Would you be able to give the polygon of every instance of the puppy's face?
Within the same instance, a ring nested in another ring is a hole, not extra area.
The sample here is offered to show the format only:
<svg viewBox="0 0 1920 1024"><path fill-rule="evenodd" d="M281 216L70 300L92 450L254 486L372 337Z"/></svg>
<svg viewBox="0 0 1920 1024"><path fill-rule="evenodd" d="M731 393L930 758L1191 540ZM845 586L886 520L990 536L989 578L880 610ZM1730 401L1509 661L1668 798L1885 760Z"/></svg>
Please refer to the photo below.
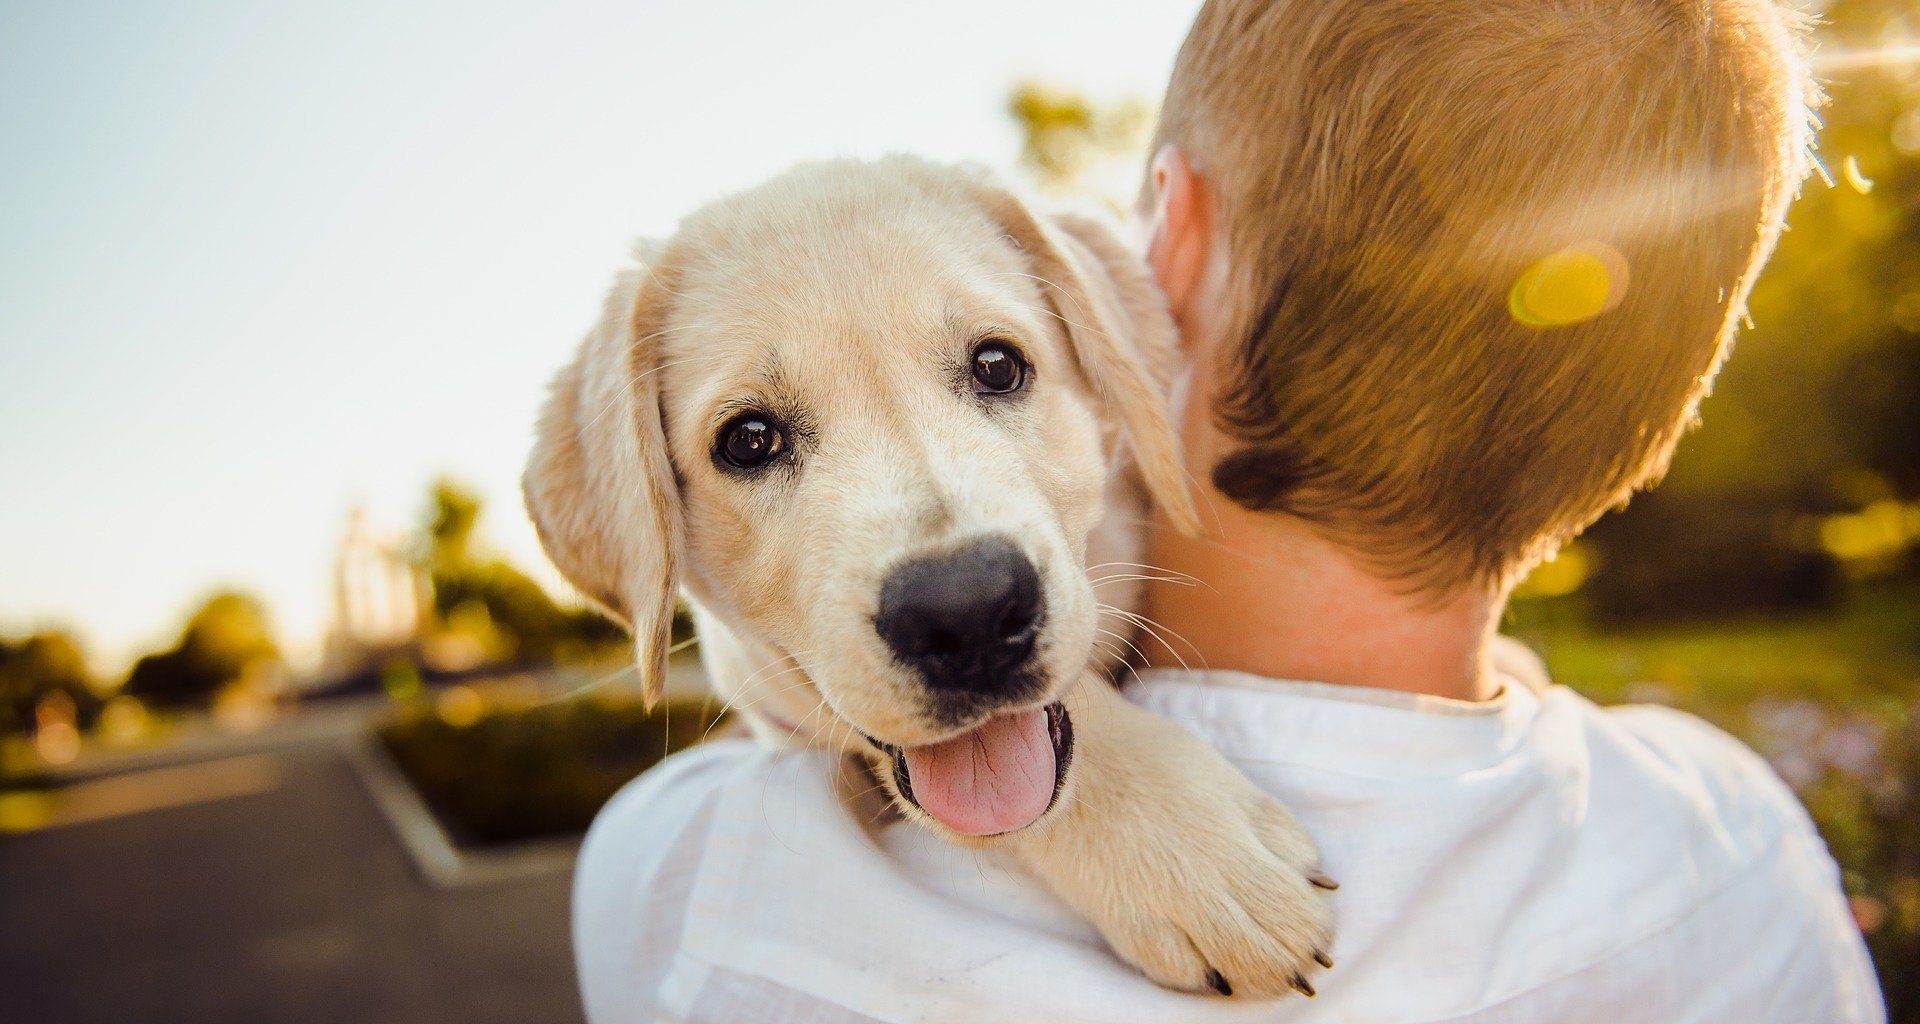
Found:
<svg viewBox="0 0 1920 1024"><path fill-rule="evenodd" d="M1046 704L1086 665L1094 636L1095 604L1081 565L1086 538L1100 516L1109 441L1066 334L1030 262L986 209L894 182L817 175L776 182L693 218L670 245L673 303L659 339L661 413L679 492L686 550L684 585L705 605L736 628L789 654L838 717L881 742L912 747L970 728L994 713Z"/></svg>
<svg viewBox="0 0 1920 1024"><path fill-rule="evenodd" d="M1178 527L1194 522L1179 453L1152 364L1172 350L1172 326L1139 265L1092 222L1041 221L1009 193L968 172L897 159L804 167L698 213L638 271L619 278L599 326L556 380L525 480L529 510L553 559L577 586L633 625L642 683L651 695L661 690L674 597L682 586L734 630L783 654L802 671L740 681L742 703L831 713L809 723L831 738L840 722L893 753L901 796L916 804L912 776L954 829L980 834L1033 820L1050 797L1032 778L1064 779L1072 732L1057 698L1090 661L1098 611L1082 565L1088 536L1101 516L1111 457L1124 442L1142 483ZM981 785L981 758L1020 768L1017 800ZM801 687L817 702L776 698Z"/></svg>

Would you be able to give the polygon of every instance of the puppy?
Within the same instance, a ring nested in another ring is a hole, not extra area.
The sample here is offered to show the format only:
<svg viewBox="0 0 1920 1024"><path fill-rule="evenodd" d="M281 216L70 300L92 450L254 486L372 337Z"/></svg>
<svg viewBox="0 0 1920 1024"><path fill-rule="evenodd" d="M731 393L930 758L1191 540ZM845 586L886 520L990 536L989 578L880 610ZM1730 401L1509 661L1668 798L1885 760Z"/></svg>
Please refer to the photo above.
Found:
<svg viewBox="0 0 1920 1024"><path fill-rule="evenodd" d="M1258 995L1301 990L1330 942L1331 914L1315 846L1295 820L1186 730L1125 702L1106 674L1128 637L1147 496L1178 529L1197 525L1164 395L1176 356L1174 329L1144 269L1097 220L1041 216L982 173L899 158L806 165L699 211L616 279L600 322L555 381L524 481L527 505L548 553L574 584L632 628L645 693L661 693L676 598L689 600L710 682L766 739L824 745L864 754L904 814L956 842L1001 844L1096 925L1119 955L1168 987Z"/></svg>

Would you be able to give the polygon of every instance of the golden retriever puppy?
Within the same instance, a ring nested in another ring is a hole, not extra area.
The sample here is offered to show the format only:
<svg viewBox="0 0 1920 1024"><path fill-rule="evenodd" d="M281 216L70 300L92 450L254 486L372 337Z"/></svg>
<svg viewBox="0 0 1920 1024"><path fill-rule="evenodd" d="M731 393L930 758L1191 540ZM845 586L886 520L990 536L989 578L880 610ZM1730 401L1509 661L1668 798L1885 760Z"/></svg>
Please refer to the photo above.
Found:
<svg viewBox="0 0 1920 1024"><path fill-rule="evenodd" d="M1330 908L1313 843L1293 818L1182 727L1134 707L1112 687L1097 639L1124 636L1147 494L1178 529L1196 522L1164 396L1177 356L1174 329L1144 269L1098 220L1041 216L983 174L902 158L807 165L703 209L616 279L600 322L556 380L524 481L528 507L551 558L578 587L632 627L645 692L661 692L676 598L690 601L710 682L767 739L832 746L866 755L902 812L956 842L1000 844L1096 924L1118 954L1167 986L1258 995L1300 989L1330 943Z"/></svg>

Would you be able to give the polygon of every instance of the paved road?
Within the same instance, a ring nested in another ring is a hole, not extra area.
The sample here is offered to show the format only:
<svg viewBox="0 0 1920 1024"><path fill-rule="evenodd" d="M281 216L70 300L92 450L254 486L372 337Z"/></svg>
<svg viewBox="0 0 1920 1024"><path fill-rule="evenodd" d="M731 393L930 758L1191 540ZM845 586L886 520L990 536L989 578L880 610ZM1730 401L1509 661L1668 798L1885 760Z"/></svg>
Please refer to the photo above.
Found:
<svg viewBox="0 0 1920 1024"><path fill-rule="evenodd" d="M335 743L315 741L202 764L197 775L147 773L147 810L129 813L114 789L96 791L91 817L35 833L0 838L0 1017L8 1021L233 1024L572 1022L580 1018L567 939L567 874L562 872L453 889L433 889L420 880Z"/></svg>

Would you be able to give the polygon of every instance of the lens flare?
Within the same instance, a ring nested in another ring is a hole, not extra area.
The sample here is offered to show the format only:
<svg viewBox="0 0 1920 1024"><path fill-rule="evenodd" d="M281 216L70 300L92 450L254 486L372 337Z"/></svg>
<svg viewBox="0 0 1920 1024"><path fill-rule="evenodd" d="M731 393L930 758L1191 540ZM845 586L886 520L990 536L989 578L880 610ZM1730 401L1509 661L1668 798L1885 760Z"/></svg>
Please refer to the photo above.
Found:
<svg viewBox="0 0 1920 1024"><path fill-rule="evenodd" d="M1812 62L1816 70L1824 74L1839 71L1862 69L1909 67L1920 63L1920 44L1905 40L1900 40L1876 47L1847 48L1818 53L1813 56Z"/></svg>
<svg viewBox="0 0 1920 1024"><path fill-rule="evenodd" d="M1920 107L1914 107L1906 111L1895 120L1891 130L1891 140L1896 149L1905 155L1920 154Z"/></svg>
<svg viewBox="0 0 1920 1024"><path fill-rule="evenodd" d="M1863 195L1869 193L1875 184L1874 180L1866 177L1861 168L1856 156L1850 155L1845 158L1843 166L1843 177L1854 190Z"/></svg>
<svg viewBox="0 0 1920 1024"><path fill-rule="evenodd" d="M1509 310L1516 322L1540 328L1567 326L1586 321L1616 307L1625 294L1628 282L1628 266L1624 257L1613 247L1600 242L1583 242L1552 253L1534 264L1521 274L1509 293Z"/></svg>

